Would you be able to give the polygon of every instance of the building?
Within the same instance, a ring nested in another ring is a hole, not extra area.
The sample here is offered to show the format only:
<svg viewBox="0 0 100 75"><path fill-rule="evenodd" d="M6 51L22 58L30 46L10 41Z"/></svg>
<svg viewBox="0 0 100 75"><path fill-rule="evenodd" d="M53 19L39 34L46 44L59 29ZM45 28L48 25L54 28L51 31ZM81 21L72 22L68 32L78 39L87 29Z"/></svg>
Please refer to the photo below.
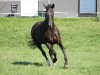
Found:
<svg viewBox="0 0 100 75"><path fill-rule="evenodd" d="M55 16L60 17L80 17L84 16L82 17L89 16L96 16L100 14L100 0L4 0L0 0L0 16L30 16L28 17L35 16L44 16L44 12L45 10L43 6L43 4L47 5L49 2L50 1L50 3L54 3L55 5L55 10L54 8Z"/></svg>
<svg viewBox="0 0 100 75"><path fill-rule="evenodd" d="M49 2L48 1L52 2L50 3L55 3L55 10L54 8L55 12L55 16L62 17L80 17L84 16L82 17L89 16L95 16L100 14L100 0L39 0L39 9L37 10L42 11L44 10L43 4L48 4Z"/></svg>
<svg viewBox="0 0 100 75"><path fill-rule="evenodd" d="M38 16L38 0L0 0L0 14L1 18L3 16Z"/></svg>

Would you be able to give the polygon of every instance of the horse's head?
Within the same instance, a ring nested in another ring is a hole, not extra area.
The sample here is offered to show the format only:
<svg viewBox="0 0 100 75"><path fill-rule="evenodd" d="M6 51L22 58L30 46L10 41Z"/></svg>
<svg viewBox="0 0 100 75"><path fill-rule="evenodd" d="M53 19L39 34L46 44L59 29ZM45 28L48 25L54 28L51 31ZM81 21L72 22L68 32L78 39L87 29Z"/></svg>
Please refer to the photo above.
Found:
<svg viewBox="0 0 100 75"><path fill-rule="evenodd" d="M53 4L48 4L46 7L44 4L45 10L46 8L45 18L48 22L48 25L51 27L53 27L54 19L54 13L53 8L56 6Z"/></svg>

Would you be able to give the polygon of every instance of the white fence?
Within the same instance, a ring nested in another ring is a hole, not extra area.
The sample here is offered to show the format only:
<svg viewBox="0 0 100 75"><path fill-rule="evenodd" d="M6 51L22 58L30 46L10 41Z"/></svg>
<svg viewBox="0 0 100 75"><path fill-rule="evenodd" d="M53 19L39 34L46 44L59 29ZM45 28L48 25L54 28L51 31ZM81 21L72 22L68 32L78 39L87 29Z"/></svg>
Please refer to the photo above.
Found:
<svg viewBox="0 0 100 75"><path fill-rule="evenodd" d="M53 12L55 13L55 17L66 18L77 18L78 17L78 13L73 13L61 12ZM20 13L0 13L0 17L11 17L9 16L14 17L24 17L20 15L22 14ZM38 15L34 17L41 17L45 17L45 12L43 11L38 11L37 15L38 13ZM100 21L100 12L95 13L97 14L97 16L99 19ZM35 16L24 16L27 17L33 17ZM32 13L28 13L26 14L30 14ZM91 16L90 15L90 17L91 17Z"/></svg>

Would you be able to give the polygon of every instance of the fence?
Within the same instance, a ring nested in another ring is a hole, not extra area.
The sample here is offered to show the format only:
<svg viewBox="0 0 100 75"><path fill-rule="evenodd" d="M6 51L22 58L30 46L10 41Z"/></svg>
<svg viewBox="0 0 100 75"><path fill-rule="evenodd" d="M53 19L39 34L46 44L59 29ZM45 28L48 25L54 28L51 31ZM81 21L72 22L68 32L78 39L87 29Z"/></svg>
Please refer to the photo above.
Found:
<svg viewBox="0 0 100 75"><path fill-rule="evenodd" d="M66 18L75 18L79 17L79 14L78 13L74 13L70 12L71 13L65 12L53 12L55 13L55 17ZM20 13L0 13L0 17L24 17L20 15L22 14ZM45 17L45 11L38 11L38 16L24 16L27 17ZM99 21L100 19L100 12L97 12L95 16L94 17L96 17L96 15ZM93 16L89 15L88 16L89 17L93 17ZM87 17L87 16L82 16L83 17ZM28 14L30 14L29 12Z"/></svg>

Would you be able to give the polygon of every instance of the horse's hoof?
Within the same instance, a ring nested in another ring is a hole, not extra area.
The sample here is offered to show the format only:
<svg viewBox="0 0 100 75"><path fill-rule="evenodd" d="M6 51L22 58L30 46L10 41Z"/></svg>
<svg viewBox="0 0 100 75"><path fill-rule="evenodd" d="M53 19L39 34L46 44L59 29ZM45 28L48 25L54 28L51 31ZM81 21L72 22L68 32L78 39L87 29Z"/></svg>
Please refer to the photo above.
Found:
<svg viewBox="0 0 100 75"><path fill-rule="evenodd" d="M53 65L56 65L56 63L53 63Z"/></svg>
<svg viewBox="0 0 100 75"><path fill-rule="evenodd" d="M67 69L68 67L68 65L64 64L64 68Z"/></svg>
<svg viewBox="0 0 100 75"><path fill-rule="evenodd" d="M48 61L47 59L47 62L48 66L51 66L49 59Z"/></svg>
<svg viewBox="0 0 100 75"><path fill-rule="evenodd" d="M51 64L48 64L48 66L51 66Z"/></svg>
<svg viewBox="0 0 100 75"><path fill-rule="evenodd" d="M54 58L53 61L53 63L56 63L57 59L58 58Z"/></svg>

